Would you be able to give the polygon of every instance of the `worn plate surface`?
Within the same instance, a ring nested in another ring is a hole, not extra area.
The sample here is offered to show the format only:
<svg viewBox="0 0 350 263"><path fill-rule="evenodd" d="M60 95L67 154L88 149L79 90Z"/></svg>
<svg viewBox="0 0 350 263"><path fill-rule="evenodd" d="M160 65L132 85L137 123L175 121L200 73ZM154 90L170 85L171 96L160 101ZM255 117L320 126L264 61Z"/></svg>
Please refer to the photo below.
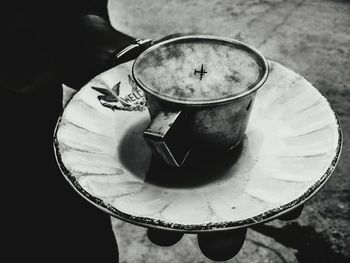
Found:
<svg viewBox="0 0 350 263"><path fill-rule="evenodd" d="M336 117L326 99L308 82L300 76L277 63L270 61L271 73L265 85L259 90L254 106L244 142L240 148L217 161L199 163L182 172L178 172L161 167L151 159L151 153L142 136L142 132L150 120L142 92L135 85L130 76L132 62L121 65L98 76L84 87L71 99L57 124L54 139L54 147L59 166L68 181L86 199L105 211L121 219L140 225L190 232L195 232L242 227L272 219L305 202L319 190L331 175L339 157L341 145L341 131Z"/></svg>

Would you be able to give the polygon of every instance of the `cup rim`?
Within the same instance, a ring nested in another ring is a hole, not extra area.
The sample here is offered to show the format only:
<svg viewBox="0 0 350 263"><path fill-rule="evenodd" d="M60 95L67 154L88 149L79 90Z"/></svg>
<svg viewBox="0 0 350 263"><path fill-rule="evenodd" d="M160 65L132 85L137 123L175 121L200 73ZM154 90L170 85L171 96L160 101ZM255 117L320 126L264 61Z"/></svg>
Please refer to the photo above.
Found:
<svg viewBox="0 0 350 263"><path fill-rule="evenodd" d="M228 103L232 101L249 95L253 93L259 89L265 82L268 76L269 72L269 65L267 59L256 49L247 44L232 38L220 36L199 34L189 35L177 37L165 40L151 46L138 55L138 56L134 61L132 67L132 76L138 86L145 92L163 101L186 106L210 106ZM229 43L234 44L254 55L258 59L255 59L259 65L263 68L263 73L258 82L248 87L241 92L237 93L224 97L212 99L202 100L191 100L189 99L183 100L166 96L151 89L146 86L137 76L135 72L135 66L139 60L143 58L147 54L152 51L160 47L169 43L182 41L188 39L193 39L216 40L223 41Z"/></svg>

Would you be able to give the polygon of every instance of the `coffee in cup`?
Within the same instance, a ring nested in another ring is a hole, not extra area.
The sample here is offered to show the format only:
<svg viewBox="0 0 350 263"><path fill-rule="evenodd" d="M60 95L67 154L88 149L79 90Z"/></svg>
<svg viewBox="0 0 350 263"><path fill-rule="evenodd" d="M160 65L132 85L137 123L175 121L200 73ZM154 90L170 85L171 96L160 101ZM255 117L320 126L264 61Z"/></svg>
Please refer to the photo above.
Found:
<svg viewBox="0 0 350 263"><path fill-rule="evenodd" d="M268 65L266 60L258 51L243 43L232 39L214 36L202 35L191 35L172 39L161 42L147 49L136 58L133 67L133 76L138 86L145 92L147 104L150 112L152 121L144 133L146 139L154 152L170 165L181 166L190 150L199 149L209 154L213 154L234 148L243 138L247 125L249 116L257 89L265 82L268 74Z"/></svg>

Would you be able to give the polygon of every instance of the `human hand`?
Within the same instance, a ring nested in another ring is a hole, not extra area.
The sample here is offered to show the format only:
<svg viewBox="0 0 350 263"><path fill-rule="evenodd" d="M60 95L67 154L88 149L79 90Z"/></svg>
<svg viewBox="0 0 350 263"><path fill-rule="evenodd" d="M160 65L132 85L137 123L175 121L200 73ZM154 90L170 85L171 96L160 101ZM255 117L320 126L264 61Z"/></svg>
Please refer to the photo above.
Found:
<svg viewBox="0 0 350 263"><path fill-rule="evenodd" d="M242 247L244 243L248 227L230 230L220 230L213 232L206 232L198 233L197 236L198 242L200 249L205 256L210 259L216 261L223 261L228 260L232 258L239 252ZM159 246L164 246L166 247L174 245L179 241L180 241L184 234L181 232L149 228L147 232L147 236L151 242ZM284 214L276 219L286 221L293 220L299 217L303 209L303 206L300 206ZM256 227L255 224L252 228Z"/></svg>

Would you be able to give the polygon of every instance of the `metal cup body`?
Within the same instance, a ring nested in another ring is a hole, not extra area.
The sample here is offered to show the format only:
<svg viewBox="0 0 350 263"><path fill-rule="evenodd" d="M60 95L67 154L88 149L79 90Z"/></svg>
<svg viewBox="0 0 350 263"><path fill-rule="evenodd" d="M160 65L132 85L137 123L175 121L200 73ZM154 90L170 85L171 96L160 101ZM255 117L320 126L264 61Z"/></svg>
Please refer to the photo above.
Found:
<svg viewBox="0 0 350 263"><path fill-rule="evenodd" d="M252 111L256 90L248 95L220 104L205 106L192 106L173 103L162 100L151 94L146 93L146 99L151 118L151 123L159 124L159 134L163 134L164 130L178 122L179 114L185 117L181 119L182 124L175 128L175 134L169 136L173 137L166 141L167 146L170 150L179 148L183 149L180 159L184 156L187 150L198 153L204 156L209 157L220 152L228 151L238 145L244 137L251 111ZM151 146L158 155L163 155L163 144L157 144L157 141L152 141ZM169 112L166 118L157 119L160 113ZM157 133L157 129L153 127L151 129L153 133ZM175 166L182 166L180 164Z"/></svg>
<svg viewBox="0 0 350 263"><path fill-rule="evenodd" d="M225 104L213 106L196 108L191 111L189 122L190 131L190 135L193 141L193 148L199 152L204 149L209 154L219 151L226 151L233 148L241 142L244 136L247 126L256 91L252 94L249 94L248 96L227 102Z"/></svg>

